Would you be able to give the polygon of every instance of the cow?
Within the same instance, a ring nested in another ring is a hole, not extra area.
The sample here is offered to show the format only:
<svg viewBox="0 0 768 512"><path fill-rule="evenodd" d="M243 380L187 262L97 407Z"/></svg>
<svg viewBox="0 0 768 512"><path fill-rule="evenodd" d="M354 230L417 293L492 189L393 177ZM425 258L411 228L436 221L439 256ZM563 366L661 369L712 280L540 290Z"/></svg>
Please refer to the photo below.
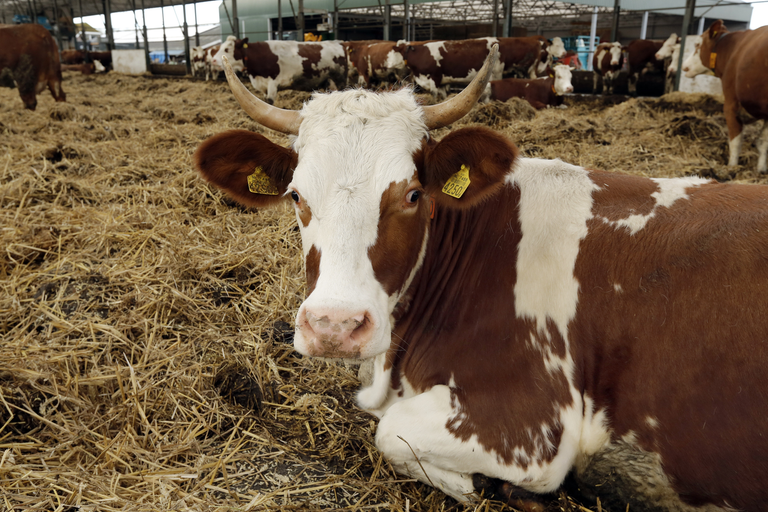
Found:
<svg viewBox="0 0 768 512"><path fill-rule="evenodd" d="M624 61L624 49L619 41L611 43L600 43L595 50L593 57L593 93L597 94L600 81L602 78L602 93L608 95L613 94L614 88L614 80L623 67Z"/></svg>
<svg viewBox="0 0 768 512"><path fill-rule="evenodd" d="M666 70L664 93L667 94L674 91L675 83L676 79L680 53L680 43L676 43L672 48L672 53L670 57L665 60Z"/></svg>
<svg viewBox="0 0 768 512"><path fill-rule="evenodd" d="M556 37L550 40L546 40L539 36L533 36L540 40L541 48L539 63L535 70L529 70L529 78L545 76L549 74L554 61L566 57L567 52L561 37ZM502 59L504 59L504 48L503 44L505 39L511 41L511 47L519 46L521 38L502 38L500 41L500 48L502 52ZM511 71L505 63L505 76L509 76ZM509 49L506 53L509 54Z"/></svg>
<svg viewBox="0 0 768 512"><path fill-rule="evenodd" d="M762 510L768 502L768 293L766 186L719 183L694 177L663 179L586 169L557 160L522 158L510 138L482 126L462 127L435 141L429 134L465 116L483 91L497 53L493 50L480 72L461 93L440 104L422 106L410 88L380 93L362 89L313 94L300 111L280 109L259 100L225 67L232 92L251 118L265 127L295 136L287 148L251 131L233 130L213 135L195 150L195 165L205 179L243 204L259 208L290 202L294 207L303 247L308 295L296 313L295 349L306 356L354 359L372 365L372 380L356 394L357 405L379 418L375 444L397 472L436 487L461 502L475 498L475 477L483 476L503 482L498 488L544 493L557 489L571 470L582 489L614 495L632 510Z"/></svg>
<svg viewBox="0 0 768 512"><path fill-rule="evenodd" d="M562 40L556 37L551 44L541 36L532 37L486 38L451 41L435 41L404 43L399 43L398 48L402 53L414 83L439 100L447 97L449 84L468 84L477 73L493 44L499 44L500 60L492 71L492 79L496 80L513 75L526 76L532 78L537 77L537 69L552 61L549 57L560 58L565 52Z"/></svg>
<svg viewBox="0 0 768 512"><path fill-rule="evenodd" d="M756 143L758 154L757 172L764 173L768 170L767 154L768 150L768 120L768 86L765 81L768 76L768 61L764 58L765 52L768 48L768 27L732 32L728 31L722 20L717 20L703 33L694 53L685 61L683 70L689 78L705 72L712 72L721 79L724 98L724 113L729 135L729 157L728 166L737 166L743 138L743 125L738 115L740 108L744 108L753 117L764 120L761 132Z"/></svg>
<svg viewBox="0 0 768 512"><path fill-rule="evenodd" d="M191 70L193 76L204 76L206 68L206 49L200 46L196 46L191 48L190 52L191 64Z"/></svg>
<svg viewBox="0 0 768 512"><path fill-rule="evenodd" d="M8 69L12 75L26 109L35 110L37 105L36 95L41 92L47 86L56 102L66 102L66 95L61 86L62 76L57 45L50 33L39 24L22 24L0 26L0 72Z"/></svg>
<svg viewBox="0 0 768 512"><path fill-rule="evenodd" d="M84 75L90 75L99 72L105 72L106 70L97 59L93 61L88 63L74 64L61 64L61 71L75 71L79 72Z"/></svg>
<svg viewBox="0 0 768 512"><path fill-rule="evenodd" d="M91 51L85 52L81 50L70 50L61 50L61 62L64 64L68 64L72 65L77 64L82 64L86 62L86 54L88 62L99 62L101 69L97 66L95 68L96 71L104 71L111 68L112 62L112 58L111 51Z"/></svg>
<svg viewBox="0 0 768 512"><path fill-rule="evenodd" d="M278 90L286 89L311 90L327 87L332 89L345 87L347 79L347 59L344 48L339 41L313 42L280 41L250 42L247 37L243 39L229 39L223 43L213 59L213 66L220 65L224 56L243 61L245 70L254 89L261 94L266 93L267 102L274 103Z"/></svg>
<svg viewBox="0 0 768 512"><path fill-rule="evenodd" d="M490 81L485 93L493 100L506 101L513 97L523 98L535 108L540 109L552 106L563 106L563 95L573 92L571 67L564 65L556 65L552 70L552 75L545 78L530 79L510 78Z"/></svg>
<svg viewBox="0 0 768 512"><path fill-rule="evenodd" d="M344 41L341 42L347 56L347 64L348 72L347 83L352 84L357 83L362 84L363 82L360 76L360 72L357 68L356 64L360 59L359 49L373 43L385 42L383 40L373 39L368 40Z"/></svg>
<svg viewBox="0 0 768 512"><path fill-rule="evenodd" d="M367 87L371 87L372 81L374 85L391 84L399 82L404 78L406 67L402 52L397 49L398 43L389 41L379 41L346 48L349 59L350 70L354 68L357 72L358 84Z"/></svg>
<svg viewBox="0 0 768 512"><path fill-rule="evenodd" d="M637 83L641 77L650 72L663 72L664 68L663 60L659 60L654 56L664 46L664 41L656 40L637 39L632 41L627 45L628 77L628 90L630 95L637 96Z"/></svg>

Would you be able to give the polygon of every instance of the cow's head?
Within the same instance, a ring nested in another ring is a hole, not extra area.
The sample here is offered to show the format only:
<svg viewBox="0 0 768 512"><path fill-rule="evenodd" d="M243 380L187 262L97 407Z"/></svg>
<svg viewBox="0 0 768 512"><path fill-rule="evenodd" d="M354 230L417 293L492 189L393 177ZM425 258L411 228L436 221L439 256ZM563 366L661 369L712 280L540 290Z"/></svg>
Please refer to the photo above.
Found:
<svg viewBox="0 0 768 512"><path fill-rule="evenodd" d="M621 66L622 61L623 49L620 42L614 42L608 49L610 56L610 66Z"/></svg>
<svg viewBox="0 0 768 512"><path fill-rule="evenodd" d="M661 61L669 57L671 57L674 50L674 45L679 43L679 38L676 33L672 33L669 37L663 44L661 48L656 52L655 57L657 60Z"/></svg>
<svg viewBox="0 0 768 512"><path fill-rule="evenodd" d="M683 62L683 71L686 77L691 78L701 74L710 72L709 68L704 65L701 58L701 44L702 36L689 36L688 38L694 46L694 50Z"/></svg>
<svg viewBox="0 0 768 512"><path fill-rule="evenodd" d="M279 146L258 134L241 130L226 132L207 139L196 152L196 165L204 177L244 204L261 207L287 200L293 204L302 238L309 294L296 315L295 349L306 355L327 357L368 358L386 351L390 345L394 310L414 277L424 255L430 218L430 197L441 207L469 208L500 187L517 151L504 138L487 129L469 128L455 131L440 142L429 140L429 130L444 126L464 116L472 107L485 86L499 51L495 45L482 69L465 91L441 104L421 107L410 89L381 93L358 89L324 94L315 93L300 111L283 110L264 103L249 92L226 64L225 69L233 93L249 115L262 125L295 136L291 149ZM459 200L440 193L445 183L464 166L471 170L471 184Z"/></svg>
<svg viewBox="0 0 768 512"><path fill-rule="evenodd" d="M218 67L223 68L223 58L225 55L232 64L236 71L239 64L242 70L242 63L245 55L244 48L247 48L248 42L248 38L240 39L230 35L219 47L217 52L213 54L212 65Z"/></svg>
<svg viewBox="0 0 768 512"><path fill-rule="evenodd" d="M554 37L549 43L546 47L546 51L553 59L557 59L561 58L565 55L566 51L563 41L560 37Z"/></svg>
<svg viewBox="0 0 768 512"><path fill-rule="evenodd" d="M554 76L554 85L555 93L559 96L573 92L572 79L572 68L566 65L560 64L554 66L553 70Z"/></svg>

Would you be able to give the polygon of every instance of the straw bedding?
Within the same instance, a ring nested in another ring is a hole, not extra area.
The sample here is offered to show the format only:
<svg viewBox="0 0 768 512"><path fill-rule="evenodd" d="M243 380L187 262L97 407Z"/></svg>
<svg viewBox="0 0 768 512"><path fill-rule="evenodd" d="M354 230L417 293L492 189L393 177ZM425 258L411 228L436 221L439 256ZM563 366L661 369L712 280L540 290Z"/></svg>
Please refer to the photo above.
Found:
<svg viewBox="0 0 768 512"><path fill-rule="evenodd" d="M0 216L0 336L0 510L143 510L299 510L331 508L432 511L463 508L439 492L395 474L374 447L375 421L353 405L353 394L358 385L355 367L303 358L291 350L291 321L305 294L299 234L290 208L256 211L240 207L200 180L190 163L193 152L204 138L232 127L265 132L241 112L224 83L65 73L66 103L57 103L44 91L35 112L24 110L16 90L0 88ZM754 173L756 125L747 126L744 165L729 175L722 101L707 96L674 94L660 99L637 99L618 104L603 98L574 99L568 109L536 112L518 101L479 106L456 126L482 122L511 136L525 155L561 159L589 167L654 176L702 175L753 182L765 181ZM297 109L308 95L283 91L277 105ZM583 507L563 494L550 508L577 511ZM483 500L477 510L503 510L502 504ZM268 136L285 143L287 139L269 131Z"/></svg>

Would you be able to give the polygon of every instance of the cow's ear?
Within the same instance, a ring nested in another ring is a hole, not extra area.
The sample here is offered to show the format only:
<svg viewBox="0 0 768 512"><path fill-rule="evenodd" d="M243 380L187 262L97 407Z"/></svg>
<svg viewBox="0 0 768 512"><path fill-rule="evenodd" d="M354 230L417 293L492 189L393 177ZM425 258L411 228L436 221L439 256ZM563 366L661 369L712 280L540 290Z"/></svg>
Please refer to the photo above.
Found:
<svg viewBox="0 0 768 512"><path fill-rule="evenodd" d="M714 39L717 35L718 33L722 31L723 27L723 20L717 20L710 26L708 30L710 39Z"/></svg>
<svg viewBox="0 0 768 512"><path fill-rule="evenodd" d="M481 202L495 193L503 186L505 177L509 172L518 154L518 150L509 139L487 128L473 127L460 129L450 133L439 142L426 141L416 159L420 180L427 193L440 205L453 208L469 208Z"/></svg>
<svg viewBox="0 0 768 512"><path fill-rule="evenodd" d="M282 147L270 141L262 135L244 130L231 130L211 137L202 143L195 153L195 161L197 169L206 180L220 188L237 201L245 205L259 207L271 206L283 199L297 162L297 154L290 149Z"/></svg>

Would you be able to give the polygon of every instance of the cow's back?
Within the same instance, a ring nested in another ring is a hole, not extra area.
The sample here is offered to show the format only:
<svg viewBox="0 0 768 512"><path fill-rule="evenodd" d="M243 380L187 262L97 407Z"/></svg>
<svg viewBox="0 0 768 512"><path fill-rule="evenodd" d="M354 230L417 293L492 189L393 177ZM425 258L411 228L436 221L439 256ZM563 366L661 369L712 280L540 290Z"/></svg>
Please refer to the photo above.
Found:
<svg viewBox="0 0 768 512"><path fill-rule="evenodd" d="M768 500L768 490L759 481L768 471L768 323L764 320L768 305L768 264L768 200L762 187L744 185L694 184L684 192L682 180L650 180L592 172L592 178L602 189L596 193L588 235L581 243L574 273L581 286L577 315L570 327L580 353L574 356L585 393L594 401L594 409L607 411L606 423L611 426L615 442L608 467L631 467L630 459L658 464L674 484L675 490L694 504L705 496L743 510L762 510Z"/></svg>
<svg viewBox="0 0 768 512"><path fill-rule="evenodd" d="M656 60L655 55L661 48L663 41L641 39L637 39L630 42L627 47L627 57L629 64L629 72L634 73L638 72L644 67L649 64L661 69L663 62Z"/></svg>

